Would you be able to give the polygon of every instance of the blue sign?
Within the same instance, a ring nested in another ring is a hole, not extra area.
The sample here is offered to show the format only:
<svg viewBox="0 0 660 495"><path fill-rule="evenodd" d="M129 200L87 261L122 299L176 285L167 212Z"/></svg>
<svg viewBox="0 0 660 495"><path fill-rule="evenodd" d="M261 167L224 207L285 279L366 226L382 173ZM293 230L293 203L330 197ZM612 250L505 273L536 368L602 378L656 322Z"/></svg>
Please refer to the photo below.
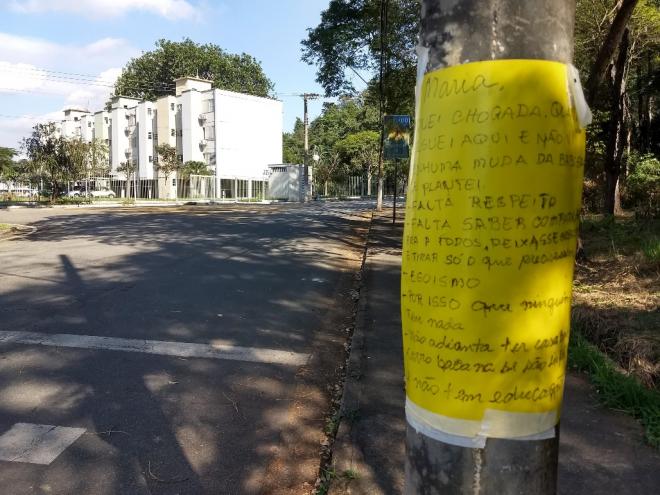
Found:
<svg viewBox="0 0 660 495"><path fill-rule="evenodd" d="M384 120L385 139L384 146L384 158L388 160L391 159L405 159L409 157L410 152L409 148L410 138L411 116L407 115L385 115Z"/></svg>

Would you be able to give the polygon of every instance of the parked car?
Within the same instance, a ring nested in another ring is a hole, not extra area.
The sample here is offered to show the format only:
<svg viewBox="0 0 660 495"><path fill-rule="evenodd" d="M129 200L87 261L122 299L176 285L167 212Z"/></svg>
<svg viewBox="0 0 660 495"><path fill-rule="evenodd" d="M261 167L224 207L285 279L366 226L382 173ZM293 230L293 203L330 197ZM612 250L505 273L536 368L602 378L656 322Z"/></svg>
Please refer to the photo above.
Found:
<svg viewBox="0 0 660 495"><path fill-rule="evenodd" d="M83 189L75 189L70 191L65 195L68 197L76 197L87 196L87 192Z"/></svg>
<svg viewBox="0 0 660 495"><path fill-rule="evenodd" d="M110 189L106 187L107 188L103 188L96 190L94 190L90 191L89 195L94 198L115 198L116 196L115 192Z"/></svg>

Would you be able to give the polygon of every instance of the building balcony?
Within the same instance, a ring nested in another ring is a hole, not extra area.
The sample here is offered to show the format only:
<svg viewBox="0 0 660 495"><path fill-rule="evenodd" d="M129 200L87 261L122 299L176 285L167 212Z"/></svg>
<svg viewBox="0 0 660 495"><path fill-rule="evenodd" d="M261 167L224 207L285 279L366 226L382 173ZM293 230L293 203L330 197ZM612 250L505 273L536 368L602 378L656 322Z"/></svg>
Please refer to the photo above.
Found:
<svg viewBox="0 0 660 495"><path fill-rule="evenodd" d="M130 134L131 130L129 126L126 126L124 129L125 134Z"/></svg>
<svg viewBox="0 0 660 495"><path fill-rule="evenodd" d="M206 122L207 118L206 114L200 113L198 117L199 121L203 123L204 122Z"/></svg>
<svg viewBox="0 0 660 495"><path fill-rule="evenodd" d="M131 148L127 148L124 150L126 157L129 157L130 156L132 151Z"/></svg>
<svg viewBox="0 0 660 495"><path fill-rule="evenodd" d="M201 148L205 148L207 146L208 142L206 139L201 139L199 144Z"/></svg>

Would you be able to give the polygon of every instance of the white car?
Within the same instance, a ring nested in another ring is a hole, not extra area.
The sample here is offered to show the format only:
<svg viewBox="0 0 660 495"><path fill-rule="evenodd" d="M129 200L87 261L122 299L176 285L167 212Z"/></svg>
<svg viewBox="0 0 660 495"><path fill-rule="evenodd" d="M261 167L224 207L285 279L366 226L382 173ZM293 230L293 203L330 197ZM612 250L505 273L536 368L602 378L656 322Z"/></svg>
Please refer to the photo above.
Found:
<svg viewBox="0 0 660 495"><path fill-rule="evenodd" d="M91 190L89 193L90 196L94 198L115 198L116 196L115 192L108 188L100 188L102 189L95 190Z"/></svg>

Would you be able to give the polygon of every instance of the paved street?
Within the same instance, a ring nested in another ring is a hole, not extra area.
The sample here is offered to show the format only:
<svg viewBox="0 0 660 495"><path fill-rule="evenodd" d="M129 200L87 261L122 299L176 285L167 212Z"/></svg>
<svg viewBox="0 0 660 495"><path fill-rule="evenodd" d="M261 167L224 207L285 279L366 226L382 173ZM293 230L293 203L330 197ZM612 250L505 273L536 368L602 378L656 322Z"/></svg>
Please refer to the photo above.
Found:
<svg viewBox="0 0 660 495"><path fill-rule="evenodd" d="M0 484L11 489L8 495L47 494L170 494L309 493L317 474L330 388L344 355L345 330L351 324L354 302L351 293L360 265L370 212L368 203L323 204L113 209L32 209L0 210L0 223L29 224L38 230L24 237L0 242Z"/></svg>

